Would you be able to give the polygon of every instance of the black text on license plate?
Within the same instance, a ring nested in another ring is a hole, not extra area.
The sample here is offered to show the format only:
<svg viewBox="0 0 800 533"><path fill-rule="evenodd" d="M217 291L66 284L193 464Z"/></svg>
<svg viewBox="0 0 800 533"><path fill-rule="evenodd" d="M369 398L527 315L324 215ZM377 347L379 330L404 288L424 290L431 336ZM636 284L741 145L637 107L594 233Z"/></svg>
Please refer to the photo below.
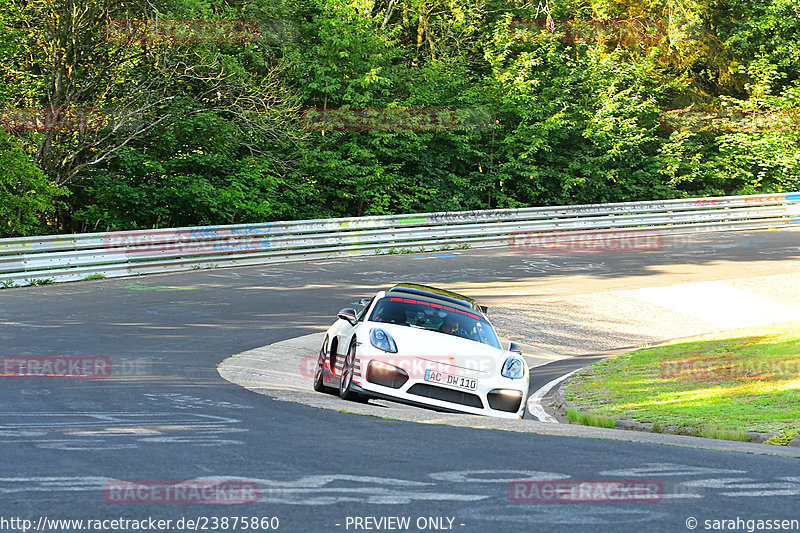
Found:
<svg viewBox="0 0 800 533"><path fill-rule="evenodd" d="M425 373L424 380L429 382L442 384L473 391L477 389L477 380L475 379L458 376L436 371L428 368Z"/></svg>

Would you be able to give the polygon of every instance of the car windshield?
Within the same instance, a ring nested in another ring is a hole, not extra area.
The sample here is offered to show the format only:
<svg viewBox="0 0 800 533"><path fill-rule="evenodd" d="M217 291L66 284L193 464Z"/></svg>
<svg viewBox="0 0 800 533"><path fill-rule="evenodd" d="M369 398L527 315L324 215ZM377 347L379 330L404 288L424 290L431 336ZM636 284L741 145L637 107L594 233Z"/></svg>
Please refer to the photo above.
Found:
<svg viewBox="0 0 800 533"><path fill-rule="evenodd" d="M377 302L370 316L370 321L396 324L409 327L429 330L460 337L501 349L499 341L492 327L478 314L441 304L411 298L391 297L386 297Z"/></svg>

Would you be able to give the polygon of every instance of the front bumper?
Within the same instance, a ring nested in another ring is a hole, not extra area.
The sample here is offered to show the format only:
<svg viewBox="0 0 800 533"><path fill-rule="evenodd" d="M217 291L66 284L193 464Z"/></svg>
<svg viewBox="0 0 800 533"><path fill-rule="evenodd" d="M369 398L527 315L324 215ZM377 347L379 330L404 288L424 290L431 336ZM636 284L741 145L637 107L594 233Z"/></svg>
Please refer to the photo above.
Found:
<svg viewBox="0 0 800 533"><path fill-rule="evenodd" d="M354 390L366 396L391 400L439 411L518 419L524 415L530 377L527 368L522 379L512 379L492 374L488 372L462 371L478 381L476 390L468 390L427 381L417 372L407 372L409 376L402 386L396 388L368 381L366 370L371 360L382 361L381 354L357 356L353 384ZM461 371L457 368L452 373L457 376Z"/></svg>

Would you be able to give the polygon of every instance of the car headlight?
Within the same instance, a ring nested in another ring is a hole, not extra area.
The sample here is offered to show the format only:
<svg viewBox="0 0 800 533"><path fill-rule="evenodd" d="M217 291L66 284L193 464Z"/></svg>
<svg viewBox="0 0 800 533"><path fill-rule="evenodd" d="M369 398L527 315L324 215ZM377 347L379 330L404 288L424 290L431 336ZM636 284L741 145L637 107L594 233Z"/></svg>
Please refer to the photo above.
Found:
<svg viewBox="0 0 800 533"><path fill-rule="evenodd" d="M395 342L390 334L379 328L375 328L370 331L369 337L371 344L375 347L386 352L397 353L397 348Z"/></svg>
<svg viewBox="0 0 800 533"><path fill-rule="evenodd" d="M524 365L521 359L515 356L512 356L507 358L503 365L501 372L501 375L508 378L519 379L524 377Z"/></svg>

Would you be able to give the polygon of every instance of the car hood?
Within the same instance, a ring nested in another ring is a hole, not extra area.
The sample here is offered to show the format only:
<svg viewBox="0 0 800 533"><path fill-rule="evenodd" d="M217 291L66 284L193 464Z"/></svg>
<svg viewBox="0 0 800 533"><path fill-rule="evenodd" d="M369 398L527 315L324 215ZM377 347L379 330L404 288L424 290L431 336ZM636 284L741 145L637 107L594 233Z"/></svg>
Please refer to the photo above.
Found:
<svg viewBox="0 0 800 533"><path fill-rule="evenodd" d="M507 357L516 354L484 344L455 336L433 331L384 323L366 322L368 329L379 328L390 334L395 341L398 351L398 356L413 356L435 362L448 361L456 367L475 369L481 369L491 372L496 371ZM369 343L368 337L363 341Z"/></svg>

